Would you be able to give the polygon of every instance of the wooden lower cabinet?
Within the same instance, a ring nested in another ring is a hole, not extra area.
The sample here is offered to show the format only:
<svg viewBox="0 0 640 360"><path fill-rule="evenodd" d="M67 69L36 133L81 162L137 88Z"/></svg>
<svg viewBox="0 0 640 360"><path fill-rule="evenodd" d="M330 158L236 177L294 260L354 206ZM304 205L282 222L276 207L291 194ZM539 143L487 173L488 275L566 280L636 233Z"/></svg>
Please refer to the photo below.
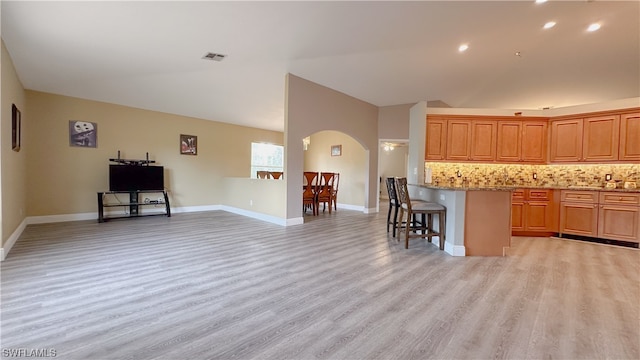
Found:
<svg viewBox="0 0 640 360"><path fill-rule="evenodd" d="M512 200L512 232L519 231L525 231L525 218L524 220L525 213L524 206L524 201L518 201Z"/></svg>
<svg viewBox="0 0 640 360"><path fill-rule="evenodd" d="M598 237L602 238L640 243L640 194L634 193L600 192L599 201Z"/></svg>
<svg viewBox="0 0 640 360"><path fill-rule="evenodd" d="M593 237L597 237L598 233L598 209L597 204L563 202L561 202L560 221L560 233L579 235Z"/></svg>
<svg viewBox="0 0 640 360"><path fill-rule="evenodd" d="M640 243L640 193L581 191L563 190L561 194L560 223L560 233L632 242Z"/></svg>
<svg viewBox="0 0 640 360"><path fill-rule="evenodd" d="M526 205L526 231L553 231L552 210L550 202L546 201L529 201Z"/></svg>
<svg viewBox="0 0 640 360"><path fill-rule="evenodd" d="M557 232L557 221L555 221L556 210L554 200L554 190L544 189L517 189L512 194L512 233L517 236L519 232L535 232L548 233Z"/></svg>
<svg viewBox="0 0 640 360"><path fill-rule="evenodd" d="M638 228L640 216L640 211L638 207L614 205L600 205L598 226L598 237L602 238L634 242L639 242L638 235Z"/></svg>

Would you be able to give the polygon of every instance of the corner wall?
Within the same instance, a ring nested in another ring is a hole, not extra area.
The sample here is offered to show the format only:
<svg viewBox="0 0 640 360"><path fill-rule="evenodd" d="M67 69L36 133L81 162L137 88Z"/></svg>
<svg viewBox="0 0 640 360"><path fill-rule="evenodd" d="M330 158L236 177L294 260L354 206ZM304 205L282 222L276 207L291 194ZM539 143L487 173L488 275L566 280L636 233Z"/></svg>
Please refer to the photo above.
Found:
<svg viewBox="0 0 640 360"><path fill-rule="evenodd" d="M18 228L23 227L27 209L26 199L27 195L26 175L27 159L27 154L29 150L29 143L24 136L30 129L30 115L26 108L25 92L16 72L10 56L2 41L0 58L1 66L1 110L0 132L1 136L0 145L1 152L0 163L0 199L1 203L0 216L0 229L3 253L0 257L3 257L16 239L12 238ZM16 105L21 112L22 138L22 149L18 152L12 150L12 104Z"/></svg>
<svg viewBox="0 0 640 360"><path fill-rule="evenodd" d="M302 178L304 159L302 138L323 130L334 130L342 132L352 137L361 143L368 155L366 171L368 178L365 184L365 212L375 212L377 207L378 175L377 167L378 159L378 108L373 105L331 89L314 83L291 74L287 74L285 84L285 170L289 175L287 179L287 219L298 219L302 217Z"/></svg>

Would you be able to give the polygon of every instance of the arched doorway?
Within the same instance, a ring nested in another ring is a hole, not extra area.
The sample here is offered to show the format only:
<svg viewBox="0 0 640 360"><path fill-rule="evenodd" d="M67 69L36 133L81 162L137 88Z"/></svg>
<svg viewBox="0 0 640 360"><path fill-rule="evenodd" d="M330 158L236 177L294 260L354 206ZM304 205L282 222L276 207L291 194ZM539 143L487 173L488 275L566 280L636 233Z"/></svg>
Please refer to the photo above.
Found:
<svg viewBox="0 0 640 360"><path fill-rule="evenodd" d="M309 141L304 152L304 160L303 171L324 172L332 172L340 174L337 204L339 208L360 211L365 211L366 185L368 174L368 151L356 140L350 136L339 131L326 130L314 133L308 137Z"/></svg>

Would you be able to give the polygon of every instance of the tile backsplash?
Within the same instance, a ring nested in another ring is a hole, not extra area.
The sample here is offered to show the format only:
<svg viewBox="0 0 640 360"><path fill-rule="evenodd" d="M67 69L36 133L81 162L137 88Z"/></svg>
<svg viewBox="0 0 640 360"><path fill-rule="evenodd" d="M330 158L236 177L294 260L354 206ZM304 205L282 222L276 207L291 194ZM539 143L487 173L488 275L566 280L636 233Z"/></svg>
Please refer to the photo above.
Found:
<svg viewBox="0 0 640 360"><path fill-rule="evenodd" d="M611 174L614 181L621 183L625 181L634 181L640 184L640 164L574 164L560 165L556 164L548 165L495 164L465 163L425 162L425 173L431 170L432 183L447 186L462 186L485 187L493 186L554 187L580 186L589 187L604 187L606 174Z"/></svg>

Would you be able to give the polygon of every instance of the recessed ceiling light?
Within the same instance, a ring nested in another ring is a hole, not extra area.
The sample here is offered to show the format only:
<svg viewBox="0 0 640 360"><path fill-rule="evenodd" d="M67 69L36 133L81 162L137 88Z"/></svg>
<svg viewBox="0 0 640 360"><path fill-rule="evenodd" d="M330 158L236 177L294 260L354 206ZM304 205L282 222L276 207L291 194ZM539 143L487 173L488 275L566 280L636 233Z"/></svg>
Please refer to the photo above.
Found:
<svg viewBox="0 0 640 360"><path fill-rule="evenodd" d="M467 50L469 48L468 44L463 44L459 46L458 50L459 52L463 52Z"/></svg>
<svg viewBox="0 0 640 360"><path fill-rule="evenodd" d="M535 0L535 3L538 4L544 3L548 1L546 0Z"/></svg>
<svg viewBox="0 0 640 360"><path fill-rule="evenodd" d="M588 26L587 31L592 32L599 30L601 27L602 26L598 23L593 23Z"/></svg>
<svg viewBox="0 0 640 360"><path fill-rule="evenodd" d="M548 21L550 22L545 23L543 27L545 29L549 29L555 26L556 24L556 22L552 21Z"/></svg>

